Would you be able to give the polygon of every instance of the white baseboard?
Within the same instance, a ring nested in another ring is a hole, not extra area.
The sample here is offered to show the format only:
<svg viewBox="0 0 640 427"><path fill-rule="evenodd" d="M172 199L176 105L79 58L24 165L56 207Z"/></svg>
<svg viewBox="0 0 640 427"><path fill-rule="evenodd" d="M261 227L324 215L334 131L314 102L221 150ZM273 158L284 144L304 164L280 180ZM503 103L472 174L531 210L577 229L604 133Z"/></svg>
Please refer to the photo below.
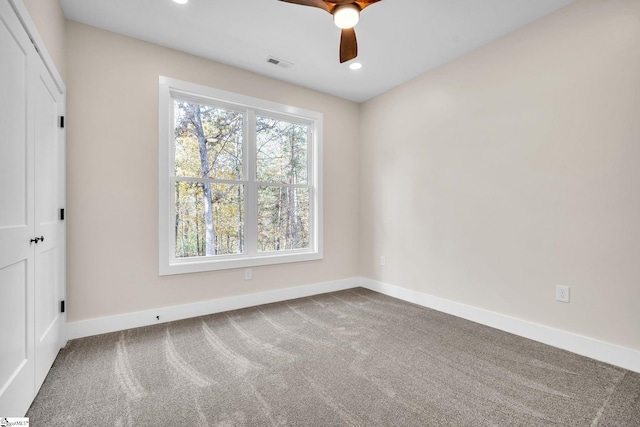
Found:
<svg viewBox="0 0 640 427"><path fill-rule="evenodd" d="M145 326L190 318L205 315L272 303L337 291L359 287L359 277L341 280L314 284L218 299L124 314L73 322L67 323L67 336L69 340L79 338ZM159 316L159 321L155 316Z"/></svg>
<svg viewBox="0 0 640 427"><path fill-rule="evenodd" d="M635 350L565 331L482 309L423 293L365 278L360 278L360 285L365 288L396 298L400 299L501 330L604 362L636 372L640 372L640 351Z"/></svg>
<svg viewBox="0 0 640 427"><path fill-rule="evenodd" d="M218 299L118 315L67 323L67 336L68 340L205 315L283 301L353 288L360 286L387 295L501 330L633 371L640 372L640 351L635 350L565 331L542 325L423 293L365 278L352 278L340 280Z"/></svg>

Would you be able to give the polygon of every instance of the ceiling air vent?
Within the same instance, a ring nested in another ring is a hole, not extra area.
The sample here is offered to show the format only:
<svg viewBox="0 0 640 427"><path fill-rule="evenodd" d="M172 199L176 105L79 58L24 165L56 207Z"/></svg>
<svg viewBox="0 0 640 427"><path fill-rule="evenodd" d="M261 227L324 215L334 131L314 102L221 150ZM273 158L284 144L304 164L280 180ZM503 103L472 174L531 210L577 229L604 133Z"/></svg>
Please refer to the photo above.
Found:
<svg viewBox="0 0 640 427"><path fill-rule="evenodd" d="M286 61L270 56L267 58L267 62L274 65L287 69L294 65L290 62Z"/></svg>

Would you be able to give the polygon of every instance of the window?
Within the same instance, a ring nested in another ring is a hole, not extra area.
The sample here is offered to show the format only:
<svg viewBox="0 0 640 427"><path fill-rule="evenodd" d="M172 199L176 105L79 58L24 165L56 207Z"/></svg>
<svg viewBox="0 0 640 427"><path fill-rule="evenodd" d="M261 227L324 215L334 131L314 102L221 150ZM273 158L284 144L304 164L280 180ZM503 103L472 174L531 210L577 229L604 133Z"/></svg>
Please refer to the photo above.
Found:
<svg viewBox="0 0 640 427"><path fill-rule="evenodd" d="M164 275L322 259L322 211L321 162L322 114L171 79L160 76L159 113L159 208L160 275Z"/></svg>

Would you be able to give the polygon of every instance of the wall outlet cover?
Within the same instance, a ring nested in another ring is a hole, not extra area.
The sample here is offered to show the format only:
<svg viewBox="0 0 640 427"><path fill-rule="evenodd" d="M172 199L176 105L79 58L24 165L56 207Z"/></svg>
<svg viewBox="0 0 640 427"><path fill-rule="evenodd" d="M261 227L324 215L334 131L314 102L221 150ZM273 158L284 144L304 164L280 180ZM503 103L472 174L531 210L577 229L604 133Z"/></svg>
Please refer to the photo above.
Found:
<svg viewBox="0 0 640 427"><path fill-rule="evenodd" d="M556 285L556 300L559 301L567 303L570 301L570 289L568 286L560 285Z"/></svg>

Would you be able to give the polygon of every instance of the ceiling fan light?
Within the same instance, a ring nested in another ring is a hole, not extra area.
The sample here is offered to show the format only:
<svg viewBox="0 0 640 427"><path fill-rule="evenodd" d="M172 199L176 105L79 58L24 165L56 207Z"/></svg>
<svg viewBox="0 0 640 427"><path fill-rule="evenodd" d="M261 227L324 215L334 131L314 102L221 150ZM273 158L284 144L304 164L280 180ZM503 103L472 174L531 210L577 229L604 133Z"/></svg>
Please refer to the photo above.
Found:
<svg viewBox="0 0 640 427"><path fill-rule="evenodd" d="M335 25L343 29L352 28L358 23L360 11L359 7L355 4L344 4L339 6L338 6L333 14L334 20Z"/></svg>

